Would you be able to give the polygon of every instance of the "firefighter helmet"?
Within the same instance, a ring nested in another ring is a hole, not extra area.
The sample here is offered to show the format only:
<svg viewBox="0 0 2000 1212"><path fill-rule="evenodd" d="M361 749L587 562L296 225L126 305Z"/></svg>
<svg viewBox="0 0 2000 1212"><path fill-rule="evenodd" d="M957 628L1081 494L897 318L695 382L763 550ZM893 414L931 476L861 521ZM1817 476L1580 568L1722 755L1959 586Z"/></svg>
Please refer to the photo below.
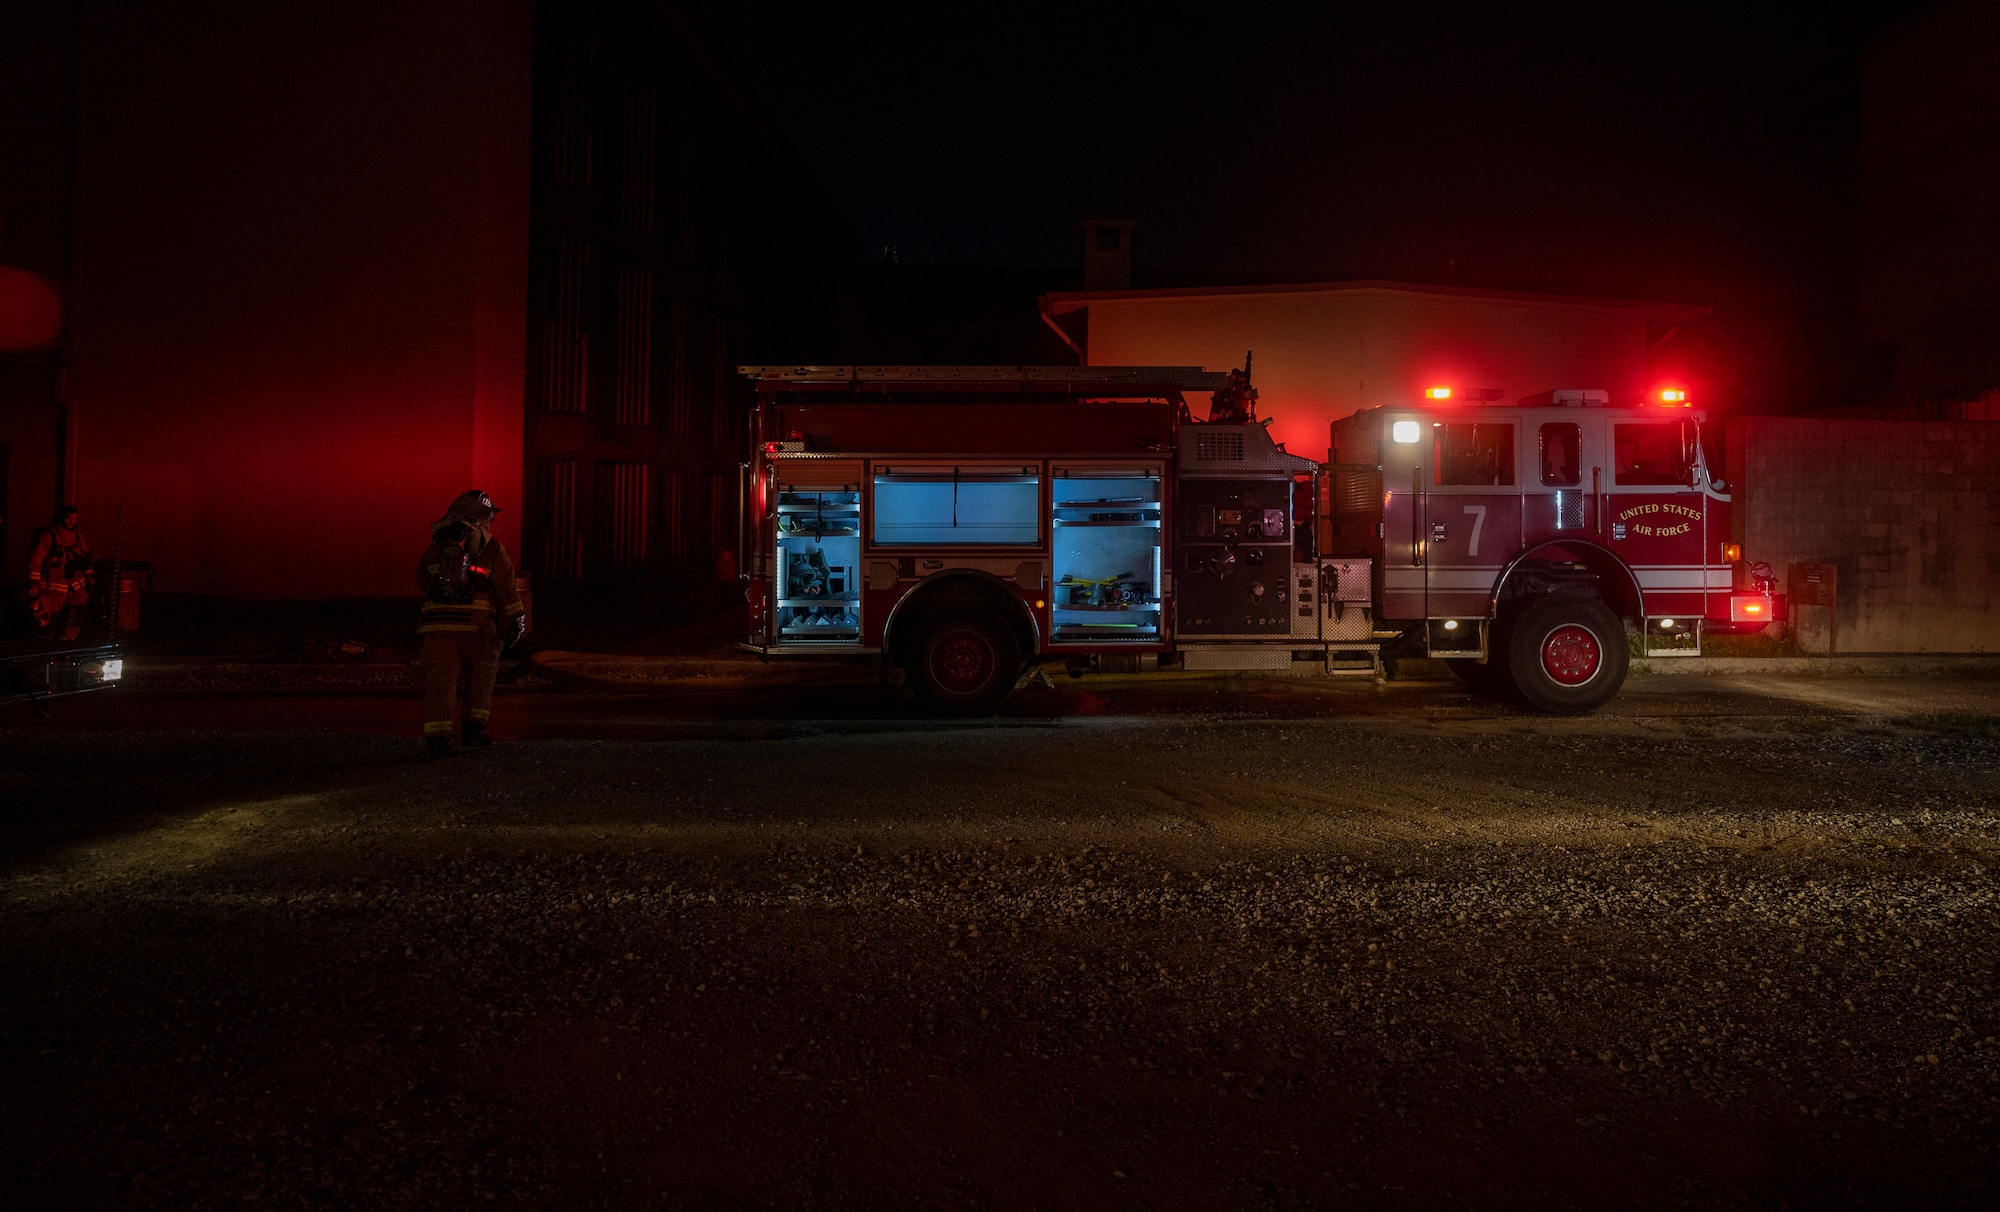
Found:
<svg viewBox="0 0 2000 1212"><path fill-rule="evenodd" d="M500 510L482 490L472 489L460 494L448 508L446 516L476 523L490 522Z"/></svg>

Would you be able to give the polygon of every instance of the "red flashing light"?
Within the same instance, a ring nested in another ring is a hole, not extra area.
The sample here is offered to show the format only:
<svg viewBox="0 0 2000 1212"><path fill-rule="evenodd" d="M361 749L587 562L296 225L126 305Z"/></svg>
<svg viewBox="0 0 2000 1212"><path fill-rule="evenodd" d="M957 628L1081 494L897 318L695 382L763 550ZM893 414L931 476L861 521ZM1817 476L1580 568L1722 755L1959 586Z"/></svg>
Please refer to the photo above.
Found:
<svg viewBox="0 0 2000 1212"><path fill-rule="evenodd" d="M1738 594L1730 596L1729 603L1730 618L1732 622L1761 622L1768 621L1773 617L1772 600L1765 594Z"/></svg>
<svg viewBox="0 0 2000 1212"><path fill-rule="evenodd" d="M1427 389L1424 394L1427 399L1438 401L1451 399L1452 391L1451 387L1432 387Z"/></svg>

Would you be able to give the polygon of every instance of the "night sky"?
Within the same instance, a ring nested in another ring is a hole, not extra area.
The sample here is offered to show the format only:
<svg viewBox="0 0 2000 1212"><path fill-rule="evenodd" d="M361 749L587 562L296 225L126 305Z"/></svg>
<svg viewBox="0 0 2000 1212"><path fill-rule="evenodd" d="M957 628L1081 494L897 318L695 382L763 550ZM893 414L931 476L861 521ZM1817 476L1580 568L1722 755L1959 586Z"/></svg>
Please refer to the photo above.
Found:
<svg viewBox="0 0 2000 1212"><path fill-rule="evenodd" d="M749 74L875 257L892 245L903 262L1014 265L1074 263L1079 216L1116 214L1140 220L1139 272L1220 271L1260 277L1380 277L1710 301L1713 296L1797 298L1844 274L1857 39L1880 11L1827 3L1222 5L842 3L749 0L733 6L732 38Z"/></svg>

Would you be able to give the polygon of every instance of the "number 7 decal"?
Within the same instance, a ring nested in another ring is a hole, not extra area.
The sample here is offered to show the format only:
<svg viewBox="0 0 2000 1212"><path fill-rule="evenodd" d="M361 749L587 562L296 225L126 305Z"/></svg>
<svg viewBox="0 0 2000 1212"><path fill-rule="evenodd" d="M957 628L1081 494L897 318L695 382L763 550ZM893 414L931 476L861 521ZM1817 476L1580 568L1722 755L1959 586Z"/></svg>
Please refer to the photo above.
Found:
<svg viewBox="0 0 2000 1212"><path fill-rule="evenodd" d="M1469 538L1468 557L1478 557L1480 538L1487 509L1487 505L1466 505L1463 512L1474 517Z"/></svg>

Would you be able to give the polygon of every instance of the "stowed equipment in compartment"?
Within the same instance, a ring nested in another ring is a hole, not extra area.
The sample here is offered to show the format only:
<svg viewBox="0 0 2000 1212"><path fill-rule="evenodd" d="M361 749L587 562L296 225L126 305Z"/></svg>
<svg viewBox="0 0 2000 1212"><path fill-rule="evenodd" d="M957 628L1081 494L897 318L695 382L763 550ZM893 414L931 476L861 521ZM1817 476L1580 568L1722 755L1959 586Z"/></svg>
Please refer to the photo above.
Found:
<svg viewBox="0 0 2000 1212"><path fill-rule="evenodd" d="M775 554L777 633L784 641L854 643L860 637L860 497L858 491L786 488L778 493Z"/></svg>
<svg viewBox="0 0 2000 1212"><path fill-rule="evenodd" d="M1052 482L1052 528L1051 637L1056 643L1161 642L1161 587L1162 482L1160 468L1056 467Z"/></svg>

